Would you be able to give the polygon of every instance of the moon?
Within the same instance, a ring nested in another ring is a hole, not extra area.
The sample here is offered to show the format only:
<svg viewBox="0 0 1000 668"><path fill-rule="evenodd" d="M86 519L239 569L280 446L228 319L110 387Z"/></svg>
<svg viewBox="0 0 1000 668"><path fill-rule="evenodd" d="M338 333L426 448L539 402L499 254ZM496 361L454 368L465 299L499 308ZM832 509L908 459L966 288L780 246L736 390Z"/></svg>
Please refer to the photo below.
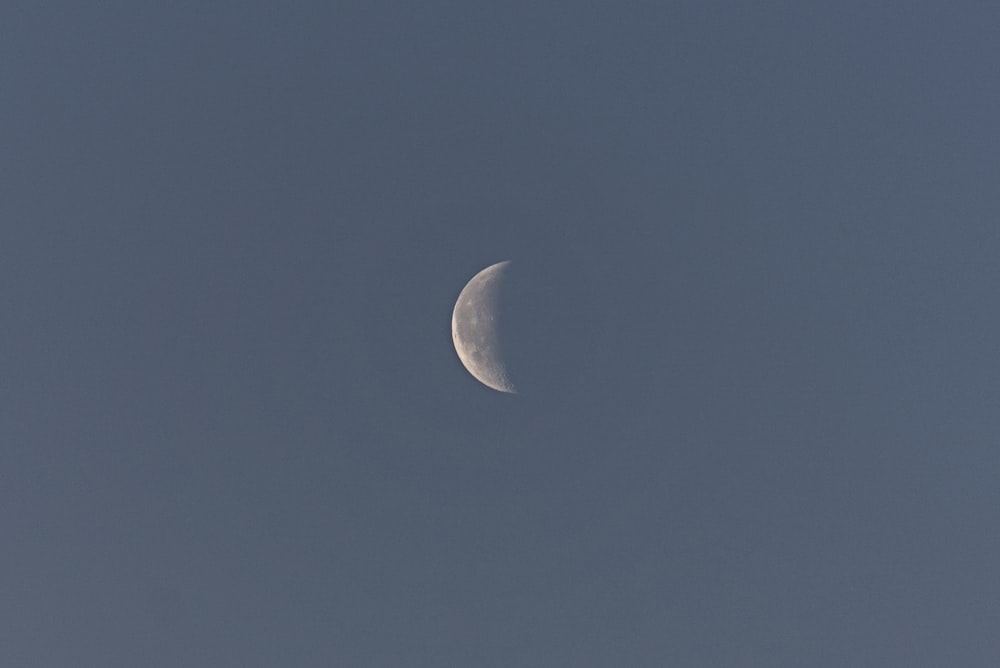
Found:
<svg viewBox="0 0 1000 668"><path fill-rule="evenodd" d="M511 261L503 261L490 266L477 273L461 291L454 308L452 318L452 331L454 346L460 360L473 377L491 389L506 393L516 394L516 390L511 380L503 358L503 351L498 330L500 318L500 294L505 274Z"/></svg>

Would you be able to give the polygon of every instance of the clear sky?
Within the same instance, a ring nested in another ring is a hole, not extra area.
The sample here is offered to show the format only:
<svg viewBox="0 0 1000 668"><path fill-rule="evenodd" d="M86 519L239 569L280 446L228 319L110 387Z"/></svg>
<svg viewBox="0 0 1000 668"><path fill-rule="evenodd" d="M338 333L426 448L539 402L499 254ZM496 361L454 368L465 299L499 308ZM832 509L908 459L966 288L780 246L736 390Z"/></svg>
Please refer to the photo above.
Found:
<svg viewBox="0 0 1000 668"><path fill-rule="evenodd" d="M1000 663L1000 196L1000 5L994 2L139 2L7 2L0 14L0 664L11 667L453 667L874 666L993 668ZM518 396L489 391L463 369L451 344L450 313L462 286L484 266L511 259L506 326Z"/></svg>

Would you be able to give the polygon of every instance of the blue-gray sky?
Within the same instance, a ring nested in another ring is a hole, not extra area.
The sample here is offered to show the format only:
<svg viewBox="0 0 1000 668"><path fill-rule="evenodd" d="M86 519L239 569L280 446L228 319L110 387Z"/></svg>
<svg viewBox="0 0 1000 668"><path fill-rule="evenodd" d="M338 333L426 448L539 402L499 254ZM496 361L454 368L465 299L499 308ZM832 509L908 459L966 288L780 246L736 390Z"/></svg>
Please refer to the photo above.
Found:
<svg viewBox="0 0 1000 668"><path fill-rule="evenodd" d="M996 666L1000 658L1000 85L996 3L733 3L365 2L324 3L5 2L0 19L0 664L12 666L455 666ZM461 287L479 269L509 259L510 367L526 384L517 397L491 392L463 370L450 343L450 312Z"/></svg>

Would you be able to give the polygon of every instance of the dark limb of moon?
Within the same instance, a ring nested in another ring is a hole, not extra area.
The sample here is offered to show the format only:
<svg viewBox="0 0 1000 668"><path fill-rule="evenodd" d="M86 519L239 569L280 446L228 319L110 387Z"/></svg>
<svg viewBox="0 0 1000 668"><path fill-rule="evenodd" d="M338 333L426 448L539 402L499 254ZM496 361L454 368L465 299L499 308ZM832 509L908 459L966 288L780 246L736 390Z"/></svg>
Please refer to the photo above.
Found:
<svg viewBox="0 0 1000 668"><path fill-rule="evenodd" d="M461 292L454 308L452 320L452 332L455 349L464 366L478 380L494 390L509 393L516 393L504 362L499 332L500 304L500 293L504 275L509 265L510 261L494 264L475 275Z"/></svg>

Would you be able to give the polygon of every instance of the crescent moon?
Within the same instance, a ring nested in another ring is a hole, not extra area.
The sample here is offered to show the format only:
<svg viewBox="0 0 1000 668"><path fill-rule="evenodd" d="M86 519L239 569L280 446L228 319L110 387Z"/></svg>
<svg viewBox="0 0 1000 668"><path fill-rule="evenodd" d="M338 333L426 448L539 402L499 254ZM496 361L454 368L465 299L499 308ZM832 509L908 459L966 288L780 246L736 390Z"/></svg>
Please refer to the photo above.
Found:
<svg viewBox="0 0 1000 668"><path fill-rule="evenodd" d="M504 275L511 261L505 261L490 266L477 273L462 290L454 307L452 318L452 331L454 346L460 360L473 377L492 389L506 393L516 393L503 359L498 328L500 317L499 299Z"/></svg>

